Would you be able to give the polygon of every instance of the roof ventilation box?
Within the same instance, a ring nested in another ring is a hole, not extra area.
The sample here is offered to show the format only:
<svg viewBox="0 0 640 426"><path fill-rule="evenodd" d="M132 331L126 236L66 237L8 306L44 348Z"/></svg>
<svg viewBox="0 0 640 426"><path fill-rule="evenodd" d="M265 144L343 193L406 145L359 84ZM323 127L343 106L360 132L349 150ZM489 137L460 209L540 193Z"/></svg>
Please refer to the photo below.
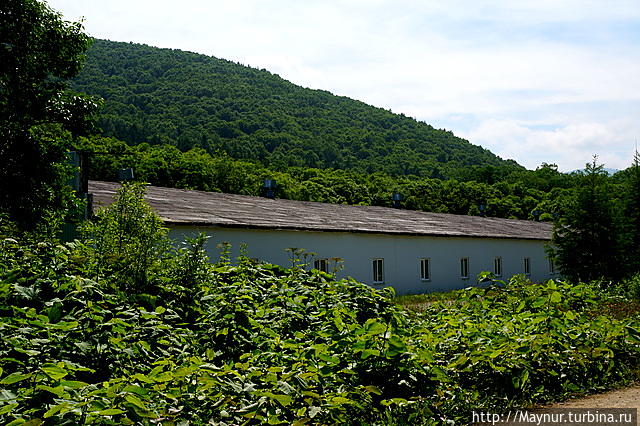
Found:
<svg viewBox="0 0 640 426"><path fill-rule="evenodd" d="M273 199L275 198L275 192L277 185L276 180L270 179L265 179L264 181L263 188L263 192L264 196L268 198Z"/></svg>
<svg viewBox="0 0 640 426"><path fill-rule="evenodd" d="M398 193L393 193L392 195L393 207L396 208L400 208L402 207L401 202L402 202L404 198L403 198L402 194Z"/></svg>

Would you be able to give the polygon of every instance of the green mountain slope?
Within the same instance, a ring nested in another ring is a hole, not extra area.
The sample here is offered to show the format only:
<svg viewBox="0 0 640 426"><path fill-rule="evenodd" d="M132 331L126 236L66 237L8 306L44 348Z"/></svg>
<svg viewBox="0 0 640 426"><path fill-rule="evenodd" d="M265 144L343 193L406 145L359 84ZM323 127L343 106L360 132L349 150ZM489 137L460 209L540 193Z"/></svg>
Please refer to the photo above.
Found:
<svg viewBox="0 0 640 426"><path fill-rule="evenodd" d="M225 152L233 158L253 160L272 168L280 168L293 166L348 169L364 172L384 172L389 174L434 177L451 176L453 170L470 165L518 166L513 161L504 161L487 150L454 136L451 132L435 129L428 124L344 97L335 96L328 92L302 88L266 71L203 55L176 50L154 48L144 45L97 40L89 52L85 68L72 84L74 89L102 97L106 100L99 122L105 136L112 136L132 144L147 142L153 144L169 143L185 150L194 147L201 147L212 153Z"/></svg>

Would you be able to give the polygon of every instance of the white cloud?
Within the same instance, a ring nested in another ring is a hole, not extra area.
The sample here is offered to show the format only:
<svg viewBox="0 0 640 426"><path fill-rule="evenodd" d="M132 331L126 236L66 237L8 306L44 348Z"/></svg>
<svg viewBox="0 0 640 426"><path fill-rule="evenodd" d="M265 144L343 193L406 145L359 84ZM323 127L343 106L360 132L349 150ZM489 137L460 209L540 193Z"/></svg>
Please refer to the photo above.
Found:
<svg viewBox="0 0 640 426"><path fill-rule="evenodd" d="M544 162L558 164L561 171L569 171L583 168L585 164L591 160L593 155L597 155L600 163L604 163L607 167L621 169L628 167L631 163L633 156L634 143L631 133L631 123L626 120L606 122L582 122L552 129L541 129L511 120L502 120L488 119L464 135L469 139L478 142L504 158L518 158L522 164L530 168L535 168Z"/></svg>

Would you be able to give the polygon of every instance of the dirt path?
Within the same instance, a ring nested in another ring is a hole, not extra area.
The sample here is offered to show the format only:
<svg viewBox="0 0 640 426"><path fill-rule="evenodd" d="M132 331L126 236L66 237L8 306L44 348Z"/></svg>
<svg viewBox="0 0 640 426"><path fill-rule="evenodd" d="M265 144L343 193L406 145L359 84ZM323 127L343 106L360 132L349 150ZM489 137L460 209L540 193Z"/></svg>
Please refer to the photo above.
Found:
<svg viewBox="0 0 640 426"><path fill-rule="evenodd" d="M557 409L587 409L636 408L640 413L640 384L636 384L635 386L577 398L563 402L517 411L524 411L535 416L551 415L554 413L558 413ZM504 419L505 414L495 422L482 422L473 423L474 426L496 425L505 426L509 426L538 425L542 426L553 425L573 426L586 425L592 426L596 425L601 426L621 426L623 423L598 423L568 422L566 418L561 422L546 422L543 420L537 423L536 419L544 417L530 417L535 420L526 421L521 419L517 421L513 418L521 418L516 414L512 413L514 417L508 417L515 420L508 421ZM637 423L625 423L629 425Z"/></svg>
<svg viewBox="0 0 640 426"><path fill-rule="evenodd" d="M610 391L600 394L592 395L562 402L543 407L540 409L549 408L636 408L640 410L640 385L637 385L627 388Z"/></svg>

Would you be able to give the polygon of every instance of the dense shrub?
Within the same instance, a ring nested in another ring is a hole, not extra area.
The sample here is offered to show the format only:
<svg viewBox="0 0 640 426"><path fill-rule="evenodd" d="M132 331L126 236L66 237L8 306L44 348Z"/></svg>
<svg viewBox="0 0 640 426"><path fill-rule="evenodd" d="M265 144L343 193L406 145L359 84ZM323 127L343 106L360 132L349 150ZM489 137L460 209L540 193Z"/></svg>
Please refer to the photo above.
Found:
<svg viewBox="0 0 640 426"><path fill-rule="evenodd" d="M109 254L96 249L95 242L61 244L55 241L23 239L0 231L0 411L0 422L17 425L36 418L58 424L177 424L181 422L229 424L255 423L288 424L383 423L438 424L448 420L467 424L472 409L505 409L623 383L640 363L640 317L631 313L617 319L602 307L618 301L590 285L557 283L532 284L517 276L507 285L457 291L455 299L433 302L421 314L408 311L394 304L391 291L379 291L351 280L335 281L329 274L297 267L287 269L242 257L236 262L207 263L203 237L164 253L162 263L153 265L153 287L119 286L117 274L95 276L93 268ZM121 197L120 201L135 205L135 198Z"/></svg>
<svg viewBox="0 0 640 426"><path fill-rule="evenodd" d="M541 284L533 284L517 275L506 285L486 289L472 288L459 292L456 302L441 301L431 304L420 316L420 331L416 330L420 338L436 343L436 362L454 386L454 394L467 394L469 399L465 402L468 410L480 407L495 409L526 405L564 397L573 393L599 389L628 380L639 363L638 340L638 315L633 318L615 319L602 309L616 299L601 292L597 286L549 281Z"/></svg>

